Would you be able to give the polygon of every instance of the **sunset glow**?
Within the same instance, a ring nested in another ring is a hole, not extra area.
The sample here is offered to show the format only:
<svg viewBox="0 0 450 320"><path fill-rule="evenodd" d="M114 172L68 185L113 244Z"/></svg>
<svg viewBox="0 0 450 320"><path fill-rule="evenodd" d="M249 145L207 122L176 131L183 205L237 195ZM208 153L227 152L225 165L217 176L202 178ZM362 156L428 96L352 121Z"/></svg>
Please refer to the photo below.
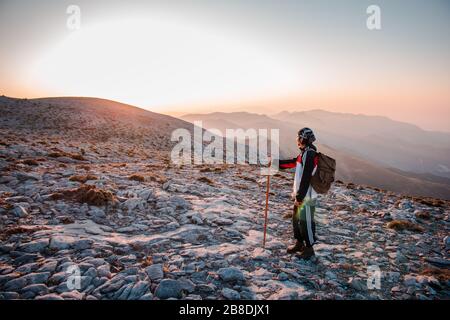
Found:
<svg viewBox="0 0 450 320"><path fill-rule="evenodd" d="M82 0L77 2L81 12L81 30L67 29L67 4L43 1L37 6L30 6L27 1L3 1L0 5L0 35L2 39L0 66L0 82L1 94L17 97L84 96L106 98L173 115L181 115L189 112L240 111L275 113L282 110L295 111L314 109L384 116L416 124L428 130L450 131L450 75L450 47L447 39L449 27L448 4L436 1L431 6L418 1L406 12L403 2L379 1L383 14L382 29L370 31L366 25L368 1L352 1L344 6L326 1L263 1L208 2L164 1L95 2Z"/></svg>
<svg viewBox="0 0 450 320"><path fill-rule="evenodd" d="M136 20L128 20L116 23L108 22L92 25L72 33L50 50L37 62L32 70L32 82L39 85L43 91L50 91L65 95L100 96L145 106L152 106L156 108L169 105L192 104L219 101L230 101L251 97L287 93L297 88L295 73L289 70L285 63L269 52L242 41L231 39L207 30L194 27L174 21Z"/></svg>

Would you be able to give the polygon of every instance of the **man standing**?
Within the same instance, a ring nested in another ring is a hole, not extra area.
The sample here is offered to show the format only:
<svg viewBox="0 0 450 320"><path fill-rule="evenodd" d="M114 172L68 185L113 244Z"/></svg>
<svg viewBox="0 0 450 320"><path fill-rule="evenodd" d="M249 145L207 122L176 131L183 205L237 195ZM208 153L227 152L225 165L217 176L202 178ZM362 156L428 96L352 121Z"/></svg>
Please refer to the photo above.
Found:
<svg viewBox="0 0 450 320"><path fill-rule="evenodd" d="M297 157L292 159L279 161L279 165L280 169L295 168L295 175L292 195L295 200L294 204L292 221L293 225L294 237L296 240L296 244L288 248L287 252L291 254L298 252L300 253L300 258L308 259L315 255L313 248L315 240L315 225L314 216L317 194L311 185L311 179L317 169L318 160L317 153L317 148L312 144L316 140L312 130L308 128L303 128L298 133L297 140L297 144L301 152Z"/></svg>

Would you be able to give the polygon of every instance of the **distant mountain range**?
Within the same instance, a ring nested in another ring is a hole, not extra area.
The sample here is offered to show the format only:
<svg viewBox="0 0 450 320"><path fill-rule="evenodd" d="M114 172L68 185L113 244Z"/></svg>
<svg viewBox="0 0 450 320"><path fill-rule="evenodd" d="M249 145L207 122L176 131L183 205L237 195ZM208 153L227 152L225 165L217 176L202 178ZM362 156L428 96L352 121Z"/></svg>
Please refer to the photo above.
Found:
<svg viewBox="0 0 450 320"><path fill-rule="evenodd" d="M216 128L224 132L226 128L234 129L263 128L280 130L280 153L282 157L294 157L298 152L295 140L298 129L305 126L312 128L316 134L318 145L322 151L334 157L338 162L337 175L338 179L377 187L403 193L432 196L450 199L450 134L446 133L426 131L410 124L396 121L384 117L337 113L320 110L312 110L301 112L288 112L284 111L271 116L260 114L241 112L226 113L220 112L205 114L188 114L180 118L187 121L203 121L203 127L207 129Z"/></svg>
<svg viewBox="0 0 450 320"><path fill-rule="evenodd" d="M150 155L152 149L170 151L174 143L169 140L173 129L184 128L192 132L194 120L202 120L204 129L215 128L223 131L228 128L268 128L280 128L280 152L282 157L294 157L298 152L295 139L299 127L308 126L315 130L321 150L338 160L337 178L346 182L361 184L412 195L431 196L450 200L450 181L449 174L450 162L449 134L425 131L415 126L390 120L386 118L333 113L319 110L294 113L283 112L271 116L241 112L233 113L216 113L184 116L180 119L152 112L133 106L99 98L71 97L32 99L17 99L2 96L0 100L2 111L0 115L0 128L6 132L17 132L28 133L30 137L49 136L63 132L70 139L88 144L96 144L108 141L116 141L122 145L124 149L139 147L143 155Z"/></svg>

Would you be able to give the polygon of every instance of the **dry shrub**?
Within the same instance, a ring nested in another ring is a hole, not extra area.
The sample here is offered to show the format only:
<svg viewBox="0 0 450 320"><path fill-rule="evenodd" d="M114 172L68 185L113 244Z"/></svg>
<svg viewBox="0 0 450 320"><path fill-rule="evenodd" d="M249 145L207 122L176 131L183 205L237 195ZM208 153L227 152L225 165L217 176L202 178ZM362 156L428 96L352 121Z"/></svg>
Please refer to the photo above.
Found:
<svg viewBox="0 0 450 320"><path fill-rule="evenodd" d="M70 181L84 183L89 180L97 180L98 178L96 176L88 174L89 175L79 175L71 176L69 179Z"/></svg>
<svg viewBox="0 0 450 320"><path fill-rule="evenodd" d="M206 177L202 176L203 177L199 177L197 180L200 182L202 182L212 185L214 185L214 182L210 179Z"/></svg>
<svg viewBox="0 0 450 320"><path fill-rule="evenodd" d="M340 268L343 270L350 271L354 271L355 269L355 267L351 264L347 263L343 263L345 264L340 265Z"/></svg>
<svg viewBox="0 0 450 320"><path fill-rule="evenodd" d="M441 282L445 282L443 283L450 281L450 270L448 269L442 268L444 269L436 268L425 268L421 273L422 275L431 276L435 277L437 279Z"/></svg>
<svg viewBox="0 0 450 320"><path fill-rule="evenodd" d="M159 164L155 164L151 163L152 164L148 164L147 163L146 168L153 169L159 169L163 168L163 165Z"/></svg>
<svg viewBox="0 0 450 320"><path fill-rule="evenodd" d="M393 229L397 231L407 230L412 231L419 232L423 232L424 230L422 227L416 224L406 220L394 220L390 222L389 222L387 226L388 228Z"/></svg>
<svg viewBox="0 0 450 320"><path fill-rule="evenodd" d="M204 168L200 168L199 172L204 173L212 172L215 173L221 173L225 170L223 168L219 167L212 168L210 167L202 167Z"/></svg>
<svg viewBox="0 0 450 320"><path fill-rule="evenodd" d="M22 163L26 165L33 166L38 166L39 164L36 160L32 159L25 159L27 160L23 160Z"/></svg>
<svg viewBox="0 0 450 320"><path fill-rule="evenodd" d="M83 161L87 160L82 156L84 155L78 154L70 154L69 157L75 160Z"/></svg>
<svg viewBox="0 0 450 320"><path fill-rule="evenodd" d="M33 233L37 231L45 230L49 230L49 228L44 226L27 226L23 225L25 226L16 226L5 229L0 232L0 238L5 239L9 238L12 235L17 234L21 234L25 233L29 234Z"/></svg>
<svg viewBox="0 0 450 320"><path fill-rule="evenodd" d="M151 256L146 256L142 261L142 267L144 268L149 266L153 264L153 260Z"/></svg>
<svg viewBox="0 0 450 320"><path fill-rule="evenodd" d="M128 177L130 178L127 179L140 182L144 182L145 180L144 176L138 174L134 174Z"/></svg>
<svg viewBox="0 0 450 320"><path fill-rule="evenodd" d="M55 158L62 157L63 155L62 153L56 152L52 152L46 155L51 158Z"/></svg>
<svg viewBox="0 0 450 320"><path fill-rule="evenodd" d="M422 211L415 213L416 218L422 219L424 220L428 220L432 217L431 216L429 212Z"/></svg>
<svg viewBox="0 0 450 320"><path fill-rule="evenodd" d="M9 203L8 203L2 198L0 198L0 208L2 208L8 210L12 209L13 207L13 205Z"/></svg>
<svg viewBox="0 0 450 320"><path fill-rule="evenodd" d="M78 168L81 169L86 170L84 171L89 171L90 170L90 166L88 165L84 165L86 164L82 165L79 165Z"/></svg>
<svg viewBox="0 0 450 320"><path fill-rule="evenodd" d="M60 217L59 219L61 223L66 224L70 224L75 222L74 218L73 218L69 216L62 216L64 217Z"/></svg>
<svg viewBox="0 0 450 320"><path fill-rule="evenodd" d="M346 185L347 189L355 189L356 187L357 186L353 183L349 183Z"/></svg>
<svg viewBox="0 0 450 320"><path fill-rule="evenodd" d="M238 184L234 186L238 189L244 190L248 190L249 188L247 185L243 184Z"/></svg>
<svg viewBox="0 0 450 320"><path fill-rule="evenodd" d="M40 145L48 146L48 142L44 141L39 141L36 143L42 144Z"/></svg>
<svg viewBox="0 0 450 320"><path fill-rule="evenodd" d="M349 205L343 204L339 204L334 206L333 207L333 211L352 211L352 209Z"/></svg>
<svg viewBox="0 0 450 320"><path fill-rule="evenodd" d="M81 203L86 203L90 205L101 206L106 205L115 201L114 195L110 192L105 190L99 189L94 186L90 185L83 185L78 188L74 189L66 190L59 193L54 193L49 197L53 200L61 200L59 199L69 200Z"/></svg>
<svg viewBox="0 0 450 320"><path fill-rule="evenodd" d="M286 179L288 178L283 175L279 173L277 173L272 176L282 179Z"/></svg>
<svg viewBox="0 0 450 320"><path fill-rule="evenodd" d="M167 182L168 178L163 175L155 173L148 173L148 177L150 181L153 181L164 184L163 183Z"/></svg>
<svg viewBox="0 0 450 320"><path fill-rule="evenodd" d="M69 153L59 150L55 151L54 151L47 154L48 157L52 158L65 157L63 156L71 158L75 160L83 161L87 160L80 154L73 154Z"/></svg>
<svg viewBox="0 0 450 320"><path fill-rule="evenodd" d="M257 183L257 180L252 177L244 176L245 175L240 175L239 178L241 178L241 179L255 183Z"/></svg>
<svg viewBox="0 0 450 320"><path fill-rule="evenodd" d="M446 205L446 201L439 199L432 198L428 197L412 197L412 200L425 205L433 207L445 207Z"/></svg>
<svg viewBox="0 0 450 320"><path fill-rule="evenodd" d="M112 164L113 167L118 168L122 167L126 167L128 165L125 163L116 163Z"/></svg>

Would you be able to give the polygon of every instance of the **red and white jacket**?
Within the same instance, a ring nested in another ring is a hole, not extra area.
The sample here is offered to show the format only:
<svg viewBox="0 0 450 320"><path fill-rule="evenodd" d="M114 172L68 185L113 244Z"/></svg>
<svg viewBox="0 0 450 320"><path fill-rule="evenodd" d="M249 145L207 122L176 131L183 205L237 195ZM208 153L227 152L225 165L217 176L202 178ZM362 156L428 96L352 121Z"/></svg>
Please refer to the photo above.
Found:
<svg viewBox="0 0 450 320"><path fill-rule="evenodd" d="M313 199L317 198L317 192L312 188L311 183L311 178L315 173L317 169L318 160L317 153L317 149L314 145L310 145L305 148L296 158L285 160L279 160L279 168L282 169L295 168L295 175L293 189L293 197L295 197L297 201L301 202L308 198Z"/></svg>

